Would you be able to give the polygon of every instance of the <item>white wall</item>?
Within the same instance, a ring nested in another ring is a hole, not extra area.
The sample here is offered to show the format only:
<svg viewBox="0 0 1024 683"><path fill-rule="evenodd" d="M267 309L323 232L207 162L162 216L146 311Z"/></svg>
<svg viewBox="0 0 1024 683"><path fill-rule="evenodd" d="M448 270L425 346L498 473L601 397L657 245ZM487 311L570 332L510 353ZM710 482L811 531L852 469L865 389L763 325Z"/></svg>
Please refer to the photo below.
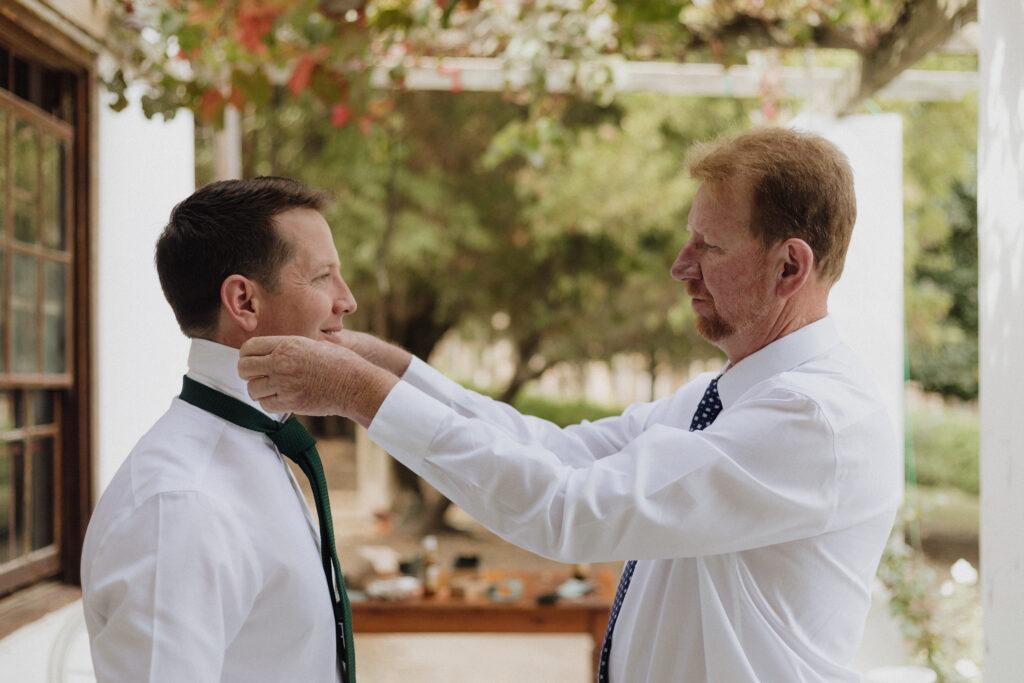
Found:
<svg viewBox="0 0 1024 683"><path fill-rule="evenodd" d="M163 413L180 388L180 379L186 368L187 344L160 289L153 261L155 243L173 205L195 190L193 124L192 115L182 112L170 122L145 119L134 97L132 106L117 114L106 105L107 94L100 92L97 131L97 223L93 269L95 285L94 395L95 445L94 495L98 496L141 435Z"/></svg>
<svg viewBox="0 0 1024 683"><path fill-rule="evenodd" d="M867 365L882 393L899 434L903 434L904 358L903 272L903 185L902 122L897 114L849 116L841 119L819 120L808 117L797 120L794 127L817 132L838 145L848 157L854 172L858 215L842 278L831 291L830 308L845 342L854 349Z"/></svg>
<svg viewBox="0 0 1024 683"><path fill-rule="evenodd" d="M1024 410L1019 388L1024 384L1024 40L1024 0L983 0L980 4L981 37L979 43L981 73L979 150L979 275L981 448L981 560L985 641L985 681L1019 681L1024 670L1024 516Z"/></svg>

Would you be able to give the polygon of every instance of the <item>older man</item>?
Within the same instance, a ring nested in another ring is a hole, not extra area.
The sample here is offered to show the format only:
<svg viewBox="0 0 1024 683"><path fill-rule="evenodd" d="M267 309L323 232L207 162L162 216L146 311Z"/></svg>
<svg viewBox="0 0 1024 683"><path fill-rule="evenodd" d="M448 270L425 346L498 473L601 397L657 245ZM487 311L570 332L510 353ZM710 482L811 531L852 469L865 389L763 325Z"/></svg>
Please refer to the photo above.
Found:
<svg viewBox="0 0 1024 683"><path fill-rule="evenodd" d="M726 353L729 362L721 374L697 377L665 400L632 405L620 416L561 429L465 389L400 350L365 335L347 334L341 348L284 338L255 339L243 346L239 368L252 396L269 409L347 414L368 427L371 438L494 531L519 546L564 562L627 560L609 622L598 673L599 681L774 682L859 681L851 665L862 637L873 577L901 496L901 465L891 423L864 367L841 341L827 312L828 291L840 275L856 217L852 174L844 155L822 138L784 129L762 129L702 147L693 154L689 172L701 182L689 216L690 237L670 270L692 299L699 331Z"/></svg>
<svg viewBox="0 0 1024 683"><path fill-rule="evenodd" d="M99 682L179 681L193 683L221 681L331 683L354 680L354 657L345 589L334 545L322 474L312 441L295 419L263 411L249 398L236 370L239 345L255 335L291 334L311 340L336 341L344 319L357 305L339 270L339 257L321 210L322 196L297 182L274 177L208 184L175 207L157 245L156 263L163 291L185 335L192 339L182 393L132 450L101 497L88 528L82 560L84 606L96 676ZM312 481L320 525L316 529L284 457L295 460Z"/></svg>

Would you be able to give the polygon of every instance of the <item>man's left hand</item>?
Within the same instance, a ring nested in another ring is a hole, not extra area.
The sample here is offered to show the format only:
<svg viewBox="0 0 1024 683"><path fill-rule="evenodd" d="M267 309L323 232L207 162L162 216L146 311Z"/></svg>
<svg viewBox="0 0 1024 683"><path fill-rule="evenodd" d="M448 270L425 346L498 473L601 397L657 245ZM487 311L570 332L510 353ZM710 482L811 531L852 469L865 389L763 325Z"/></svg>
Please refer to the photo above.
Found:
<svg viewBox="0 0 1024 683"><path fill-rule="evenodd" d="M337 345L294 336L254 337L241 346L238 374L248 382L248 394L267 411L276 413L293 412L308 415L338 415L351 418L367 428L384 399L398 381L396 376L369 362L350 350Z"/></svg>

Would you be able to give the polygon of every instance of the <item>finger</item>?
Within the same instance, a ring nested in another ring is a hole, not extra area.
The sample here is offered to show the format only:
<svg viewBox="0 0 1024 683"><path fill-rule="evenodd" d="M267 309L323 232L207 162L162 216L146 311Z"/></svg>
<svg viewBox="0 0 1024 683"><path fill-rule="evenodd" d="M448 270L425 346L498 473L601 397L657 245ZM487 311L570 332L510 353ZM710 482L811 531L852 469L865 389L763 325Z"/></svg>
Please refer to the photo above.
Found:
<svg viewBox="0 0 1024 683"><path fill-rule="evenodd" d="M250 380L260 377L265 377L270 375L272 360L270 356L246 356L240 358L237 368L239 376L243 379Z"/></svg>
<svg viewBox="0 0 1024 683"><path fill-rule="evenodd" d="M259 401L268 397L275 396L277 391L271 382L270 378L266 377L261 377L248 382L248 392L250 397L254 400Z"/></svg>
<svg viewBox="0 0 1024 683"><path fill-rule="evenodd" d="M289 337L283 336L267 336L265 337L255 337L248 340L243 344L240 350L241 357L252 356L261 356L270 354L277 346Z"/></svg>

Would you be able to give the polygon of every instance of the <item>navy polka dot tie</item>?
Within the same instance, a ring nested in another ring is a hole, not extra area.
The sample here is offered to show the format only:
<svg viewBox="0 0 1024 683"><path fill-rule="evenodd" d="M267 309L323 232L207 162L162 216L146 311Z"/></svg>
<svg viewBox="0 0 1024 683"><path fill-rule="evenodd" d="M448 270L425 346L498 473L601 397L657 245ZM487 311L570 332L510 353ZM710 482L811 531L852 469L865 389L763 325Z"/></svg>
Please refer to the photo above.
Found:
<svg viewBox="0 0 1024 683"><path fill-rule="evenodd" d="M598 683L609 683L608 669L612 642L613 630L637 563L635 560L630 560L625 565L611 610L605 636L600 655L598 670ZM712 424L723 408L718 391L718 382L719 376L712 380L706 390L691 420L690 431L700 431Z"/></svg>

